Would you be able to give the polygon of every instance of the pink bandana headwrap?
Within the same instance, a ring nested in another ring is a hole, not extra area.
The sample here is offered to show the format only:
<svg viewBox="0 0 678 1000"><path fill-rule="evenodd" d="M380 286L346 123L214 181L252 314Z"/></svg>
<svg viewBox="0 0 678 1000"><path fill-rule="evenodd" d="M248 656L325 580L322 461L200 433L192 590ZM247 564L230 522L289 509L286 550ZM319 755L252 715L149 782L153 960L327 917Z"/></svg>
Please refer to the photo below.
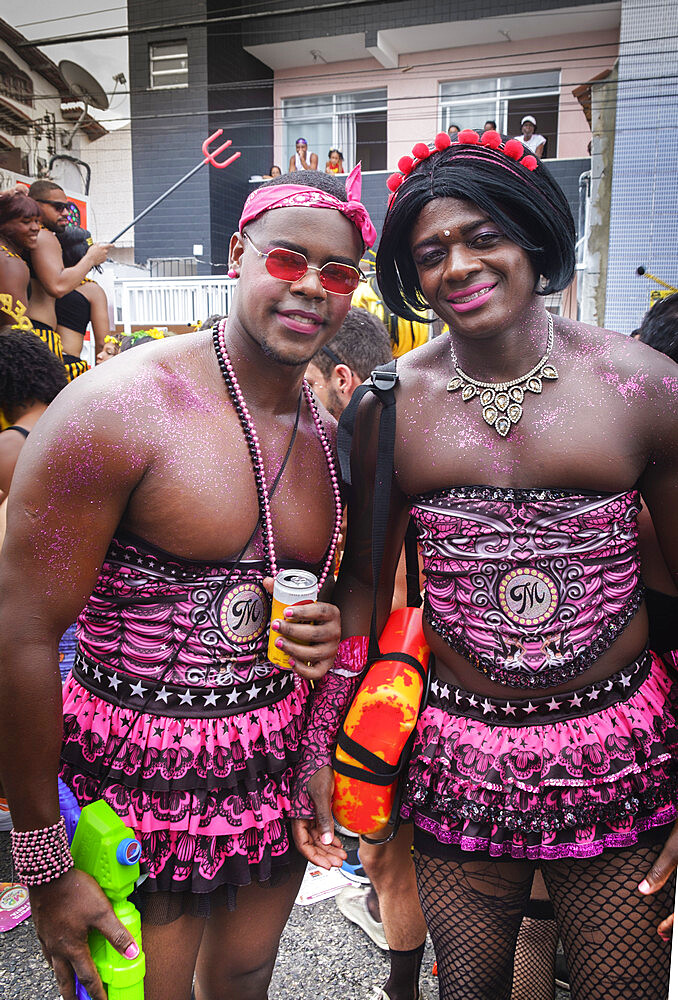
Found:
<svg viewBox="0 0 678 1000"><path fill-rule="evenodd" d="M366 246L371 247L376 239L376 231L365 207L360 200L362 183L361 176L361 166L359 162L347 177L345 186L349 201L345 202L322 190L295 184L280 184L256 189L247 197L239 223L240 232L246 224L270 209L288 207L309 207L334 209L346 216L358 229Z"/></svg>

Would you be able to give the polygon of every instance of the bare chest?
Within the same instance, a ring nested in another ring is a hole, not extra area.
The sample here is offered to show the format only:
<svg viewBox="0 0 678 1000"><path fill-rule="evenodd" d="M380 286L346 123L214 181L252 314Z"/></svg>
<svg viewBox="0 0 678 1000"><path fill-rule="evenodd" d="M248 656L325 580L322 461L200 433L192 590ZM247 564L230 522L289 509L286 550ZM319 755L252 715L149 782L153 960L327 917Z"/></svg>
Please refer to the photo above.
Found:
<svg viewBox="0 0 678 1000"><path fill-rule="evenodd" d="M262 462L255 463L262 476L258 490L254 462L241 427L232 413L218 416L207 412L200 420L189 416L170 429L166 427L158 440L152 465L129 499L123 522L131 531L178 555L199 560L226 560L238 554L252 534L265 508L261 498L262 487L269 499L273 541L277 560L312 566L321 560L328 546L334 522L334 498L325 451L311 420L303 418L281 475L280 471L291 439L293 421L267 422L258 428ZM263 554L259 531L248 554L255 557Z"/></svg>
<svg viewBox="0 0 678 1000"><path fill-rule="evenodd" d="M634 408L620 395L599 386L594 394L585 381L566 376L552 383L544 382L541 393L525 393L519 418L502 437L478 394L465 401L460 392L447 392L443 386L427 403L408 400L398 413L398 438L396 448L396 474L401 489L410 496L453 485L490 485L529 488L537 486L610 491L631 489L643 471L647 457Z"/></svg>

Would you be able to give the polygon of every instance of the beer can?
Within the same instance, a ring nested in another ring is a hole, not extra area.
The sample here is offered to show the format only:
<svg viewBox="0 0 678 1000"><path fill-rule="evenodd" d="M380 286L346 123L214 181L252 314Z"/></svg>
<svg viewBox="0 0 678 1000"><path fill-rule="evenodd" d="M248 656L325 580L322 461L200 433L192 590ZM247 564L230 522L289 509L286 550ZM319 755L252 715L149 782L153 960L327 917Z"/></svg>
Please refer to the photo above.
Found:
<svg viewBox="0 0 678 1000"><path fill-rule="evenodd" d="M271 621L284 620L284 611L286 607L312 603L316 601L318 593L318 581L315 575L309 571L298 569L286 569L278 572L275 578L272 604ZM269 661L284 669L290 669L289 656L274 645L280 634L271 627L269 636L268 657Z"/></svg>

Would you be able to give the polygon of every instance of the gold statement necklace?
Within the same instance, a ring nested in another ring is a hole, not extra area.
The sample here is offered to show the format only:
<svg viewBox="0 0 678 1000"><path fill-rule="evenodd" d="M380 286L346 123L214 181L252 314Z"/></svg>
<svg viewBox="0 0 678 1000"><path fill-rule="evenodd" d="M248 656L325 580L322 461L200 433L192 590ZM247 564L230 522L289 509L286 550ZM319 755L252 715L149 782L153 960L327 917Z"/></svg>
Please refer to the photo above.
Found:
<svg viewBox="0 0 678 1000"><path fill-rule="evenodd" d="M462 401L467 402L479 395L484 421L502 437L506 437L514 425L519 422L523 414L523 403L526 392L538 394L542 392L542 379L555 380L559 377L555 365L547 363L554 344L554 329L552 315L548 313L548 339L545 353L535 366L526 374L510 381L498 383L490 383L473 379L460 368L456 356L452 340L450 337L450 350L453 368L456 373L447 384L447 392L461 391Z"/></svg>

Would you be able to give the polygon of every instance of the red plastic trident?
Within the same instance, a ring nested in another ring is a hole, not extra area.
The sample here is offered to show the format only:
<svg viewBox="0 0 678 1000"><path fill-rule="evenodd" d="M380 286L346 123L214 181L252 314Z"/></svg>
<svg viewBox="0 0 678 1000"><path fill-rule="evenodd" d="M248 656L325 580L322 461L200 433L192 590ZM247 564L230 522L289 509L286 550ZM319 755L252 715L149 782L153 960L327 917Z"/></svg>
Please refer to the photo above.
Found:
<svg viewBox="0 0 678 1000"><path fill-rule="evenodd" d="M242 155L238 150L225 160L219 161L215 158L232 145L232 140L228 140L212 152L208 151L210 144L217 140L223 133L223 129L219 129L203 142L202 149L204 159L193 168L138 215L120 232L109 242L115 243L120 237L170 195L181 185L208 163L219 169L224 169Z"/></svg>
<svg viewBox="0 0 678 1000"><path fill-rule="evenodd" d="M214 158L231 146L232 142L230 139L225 142L212 153L209 152L209 145L220 137L223 133L223 129L219 129L206 139L202 145L202 151L205 158L199 166L202 166L204 163L209 162L218 169L222 169L226 167L242 154L237 151L224 161L219 162Z"/></svg>

